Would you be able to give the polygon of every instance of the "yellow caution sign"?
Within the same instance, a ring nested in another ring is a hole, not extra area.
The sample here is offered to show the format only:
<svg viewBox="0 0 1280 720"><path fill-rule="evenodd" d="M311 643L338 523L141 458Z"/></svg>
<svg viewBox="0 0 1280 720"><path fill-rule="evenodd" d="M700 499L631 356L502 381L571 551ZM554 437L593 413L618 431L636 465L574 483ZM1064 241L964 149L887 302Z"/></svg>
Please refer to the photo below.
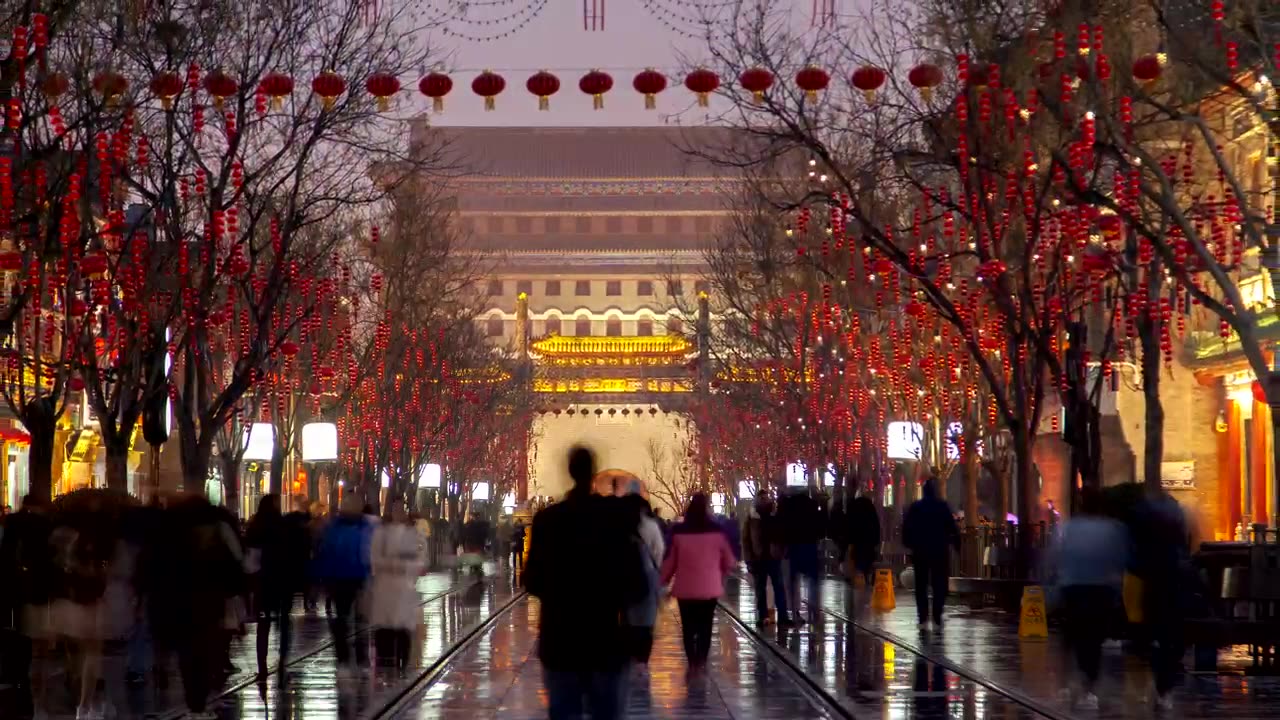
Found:
<svg viewBox="0 0 1280 720"><path fill-rule="evenodd" d="M891 569L876 569L872 597L871 606L874 611L883 612L892 611L896 606Z"/></svg>
<svg viewBox="0 0 1280 720"><path fill-rule="evenodd" d="M1046 602L1043 589L1039 586L1026 586L1021 601L1021 609L1018 633L1020 639L1047 639L1048 635Z"/></svg>

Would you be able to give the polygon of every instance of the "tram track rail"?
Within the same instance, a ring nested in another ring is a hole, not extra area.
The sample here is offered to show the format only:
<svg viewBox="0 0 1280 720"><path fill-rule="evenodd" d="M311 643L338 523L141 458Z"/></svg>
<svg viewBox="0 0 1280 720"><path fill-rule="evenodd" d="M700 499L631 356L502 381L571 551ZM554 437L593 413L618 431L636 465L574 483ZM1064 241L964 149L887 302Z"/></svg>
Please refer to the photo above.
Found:
<svg viewBox="0 0 1280 720"><path fill-rule="evenodd" d="M368 720L386 720L398 716L437 681L461 655L488 632L517 605L529 597L527 591L519 590L486 617L467 630L435 659L420 671L415 679L396 690L395 694L379 708L364 716Z"/></svg>
<svg viewBox="0 0 1280 720"><path fill-rule="evenodd" d="M775 662L809 700L814 706L826 712L829 717L844 720L854 720L855 714L840 699L807 673L790 654L758 630L743 620L722 600L719 604L719 610L734 626L740 632L765 651L768 657Z"/></svg>
<svg viewBox="0 0 1280 720"><path fill-rule="evenodd" d="M282 669L286 672L293 667L333 649L336 641L329 639L322 642L306 652L291 656L282 668L278 660L266 674L250 673L244 678L228 685L219 693L210 698L208 707L215 707L220 703L233 697L253 685L278 675ZM452 596L472 590L478 585L493 584L497 579L493 577L487 577L452 588L434 593L422 599L417 607L422 608ZM185 708L176 708L147 717L153 720L179 720L190 716L190 710ZM367 625L356 628L348 634L347 641L372 633L373 628Z"/></svg>

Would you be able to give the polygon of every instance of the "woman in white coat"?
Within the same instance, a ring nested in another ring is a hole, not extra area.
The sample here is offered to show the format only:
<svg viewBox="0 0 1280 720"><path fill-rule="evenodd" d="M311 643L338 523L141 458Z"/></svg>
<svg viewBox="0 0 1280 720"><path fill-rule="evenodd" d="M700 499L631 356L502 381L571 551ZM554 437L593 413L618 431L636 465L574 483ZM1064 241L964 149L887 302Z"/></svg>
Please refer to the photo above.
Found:
<svg viewBox="0 0 1280 720"><path fill-rule="evenodd" d="M412 631L420 621L420 598L415 584L425 569L426 558L421 536L411 522L404 508L397 504L391 509L391 519L378 526L373 535L371 554L372 577L369 589L369 622L375 629L375 645L379 666L403 670L408 665Z"/></svg>

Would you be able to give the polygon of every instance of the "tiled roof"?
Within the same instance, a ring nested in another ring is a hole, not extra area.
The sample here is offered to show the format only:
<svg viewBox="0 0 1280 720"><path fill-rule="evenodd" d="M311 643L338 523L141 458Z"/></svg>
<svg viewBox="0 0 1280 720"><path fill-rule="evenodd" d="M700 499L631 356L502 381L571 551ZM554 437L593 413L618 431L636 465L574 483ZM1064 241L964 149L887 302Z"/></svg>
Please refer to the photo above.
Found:
<svg viewBox="0 0 1280 720"><path fill-rule="evenodd" d="M689 148L704 148L712 154L723 154L725 149L745 139L738 132L728 128L622 127L603 128L575 127L569 128L471 127L430 128L420 125L415 132L433 146L440 143L448 163L459 174L506 178L540 178L627 179L731 176L733 171L688 153Z"/></svg>

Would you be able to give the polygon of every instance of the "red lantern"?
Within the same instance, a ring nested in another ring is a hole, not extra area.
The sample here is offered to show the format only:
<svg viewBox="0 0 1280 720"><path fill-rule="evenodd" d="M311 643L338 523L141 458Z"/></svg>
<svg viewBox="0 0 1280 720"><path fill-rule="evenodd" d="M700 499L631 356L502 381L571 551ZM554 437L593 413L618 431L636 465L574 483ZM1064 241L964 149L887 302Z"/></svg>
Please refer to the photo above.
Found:
<svg viewBox="0 0 1280 720"><path fill-rule="evenodd" d="M206 76L203 84L205 89L213 99L215 107L221 110L227 98L236 94L239 89L238 82L232 77L220 70L215 70Z"/></svg>
<svg viewBox="0 0 1280 720"><path fill-rule="evenodd" d="M321 98L323 110L332 110L336 99L346 91L346 82L341 76L329 71L326 71L317 76L312 83L313 92Z"/></svg>
<svg viewBox="0 0 1280 720"><path fill-rule="evenodd" d="M97 279L101 277L106 273L108 264L106 256L102 252L96 251L92 251L84 255L81 261L80 266L81 273L85 276L92 279Z"/></svg>
<svg viewBox="0 0 1280 720"><path fill-rule="evenodd" d="M78 376L73 376L68 381L68 389L72 392L78 393L84 391L85 387L85 383L83 379Z"/></svg>
<svg viewBox="0 0 1280 720"><path fill-rule="evenodd" d="M505 80L502 76L486 69L472 81L472 89L475 94L484 98L484 107L487 112L495 109L496 105L495 99L505 88Z"/></svg>
<svg viewBox="0 0 1280 720"><path fill-rule="evenodd" d="M173 98L180 94L184 85L183 80L177 74L170 72L160 72L153 77L149 85L152 94L159 98L164 109L171 109Z"/></svg>
<svg viewBox="0 0 1280 720"><path fill-rule="evenodd" d="M127 90L128 84L127 78L112 70L105 70L94 76L92 83L93 89L102 95L109 104L115 104Z"/></svg>
<svg viewBox="0 0 1280 720"><path fill-rule="evenodd" d="M560 81L557 76L547 71L543 70L529 77L526 83L527 90L538 98L538 107L541 112L549 109L549 98L560 90Z"/></svg>
<svg viewBox="0 0 1280 720"><path fill-rule="evenodd" d="M580 78L579 87L584 94L591 95L593 100L593 109L598 110L603 108L603 95L613 88L613 79L609 74L598 70L593 70Z"/></svg>
<svg viewBox="0 0 1280 720"><path fill-rule="evenodd" d="M366 90L375 97L379 111L384 112L390 108L390 101L401 89L401 84L397 77L389 73L379 72L371 75L366 81Z"/></svg>
<svg viewBox="0 0 1280 720"><path fill-rule="evenodd" d="M656 95L664 91L667 86L667 79L665 75L653 69L649 68L637 74L633 80L633 88L644 96L645 108L650 110L656 108Z"/></svg>
<svg viewBox="0 0 1280 720"><path fill-rule="evenodd" d="M743 71L739 79L740 85L746 90L752 93L754 100L758 103L763 102L765 94L772 86L775 79L772 72L763 68L755 67Z"/></svg>
<svg viewBox="0 0 1280 720"><path fill-rule="evenodd" d="M908 80L912 86L916 88L926 102L930 100L934 89L942 83L943 75L939 67L930 63L923 63L916 66L909 71Z"/></svg>
<svg viewBox="0 0 1280 720"><path fill-rule="evenodd" d="M1120 235L1123 228L1123 222L1119 215L1109 214L1100 217L1098 221L1100 231L1104 238L1110 241L1117 239Z"/></svg>
<svg viewBox="0 0 1280 720"><path fill-rule="evenodd" d="M299 345L292 340L286 339L280 344L279 349L282 355L290 359L299 353L300 349Z"/></svg>
<svg viewBox="0 0 1280 720"><path fill-rule="evenodd" d="M886 80L886 74L884 70L873 66L863 66L854 71L850 80L852 85L863 93L868 103L874 102L876 93Z"/></svg>
<svg viewBox="0 0 1280 720"><path fill-rule="evenodd" d="M0 252L0 272L7 273L13 273L22 271L23 261L21 253L15 250Z"/></svg>
<svg viewBox="0 0 1280 720"><path fill-rule="evenodd" d="M264 76L259 83L257 92L270 98L272 108L277 110L282 106L284 98L292 93L294 89L294 81L290 76L282 73L272 72Z"/></svg>
<svg viewBox="0 0 1280 720"><path fill-rule="evenodd" d="M432 72L422 78L419 83L419 91L425 96L431 98L434 112L442 112L444 108L444 97L452 90L453 82L448 75L438 72Z"/></svg>
<svg viewBox="0 0 1280 720"><path fill-rule="evenodd" d="M685 79L685 87L695 94L699 107L709 107L709 94L720 88L720 80L717 74L707 69L699 68L689 73Z"/></svg>
<svg viewBox="0 0 1280 720"><path fill-rule="evenodd" d="M991 85L995 69L991 64L979 63L972 66L969 71L968 78L968 84L973 87L979 90L984 90Z"/></svg>
<svg viewBox="0 0 1280 720"><path fill-rule="evenodd" d="M68 304L67 312L70 317L77 318L82 317L88 312L88 304L83 300L79 298L73 298Z"/></svg>
<svg viewBox="0 0 1280 720"><path fill-rule="evenodd" d="M824 70L815 66L809 66L797 73L795 80L796 84L805 92L806 99L811 102L816 101L818 94L828 87L830 80L829 74Z"/></svg>
<svg viewBox="0 0 1280 720"><path fill-rule="evenodd" d="M50 102L54 102L69 89L69 82L67 78L64 74L55 71L44 76L40 83L40 88L43 93Z"/></svg>
<svg viewBox="0 0 1280 720"><path fill-rule="evenodd" d="M1261 382L1255 380L1251 386L1252 395L1255 401L1260 404L1266 404L1267 400L1264 387Z"/></svg>
<svg viewBox="0 0 1280 720"><path fill-rule="evenodd" d="M1148 54L1139 57L1133 62L1132 72L1134 79L1148 89L1159 79L1163 71L1163 64L1158 55Z"/></svg>

